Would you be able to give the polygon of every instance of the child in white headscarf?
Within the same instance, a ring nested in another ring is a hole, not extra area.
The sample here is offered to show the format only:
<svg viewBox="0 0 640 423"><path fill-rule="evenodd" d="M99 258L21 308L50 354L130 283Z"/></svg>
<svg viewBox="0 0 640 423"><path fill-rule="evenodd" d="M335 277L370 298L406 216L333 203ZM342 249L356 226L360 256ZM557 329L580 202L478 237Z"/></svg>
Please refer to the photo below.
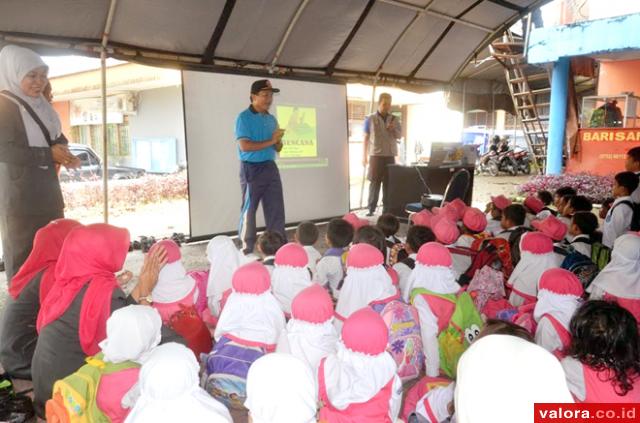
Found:
<svg viewBox="0 0 640 423"><path fill-rule="evenodd" d="M552 239L546 235L540 232L530 232L522 235L520 242L520 248L521 256L520 260L514 269L507 283L508 287L512 290L508 301L516 308L524 304L534 303L537 299L538 284L540 277L546 270L560 266L560 261L554 252Z"/></svg>
<svg viewBox="0 0 640 423"><path fill-rule="evenodd" d="M101 353L90 359L85 366L98 366L101 370L95 399L91 398L85 398L87 404L92 403L94 399L99 410L86 410L89 414L89 418L96 419L102 417L114 423L119 423L124 421L135 401L137 394L136 385L139 377L140 367L148 358L155 347L160 343L162 322L160 316L156 310L149 306L137 305L130 305L113 312L106 323L106 339L100 343ZM47 421L58 421L54 416L68 416L58 397L61 393L54 387L53 399L46 403ZM76 374L88 374L81 369Z"/></svg>
<svg viewBox="0 0 640 423"><path fill-rule="evenodd" d="M338 335L333 324L333 303L327 290L319 285L315 284L299 293L292 302L292 317L287 324L286 329L281 333L276 352L289 353L304 361L315 372L321 359L336 351Z"/></svg>
<svg viewBox="0 0 640 423"><path fill-rule="evenodd" d="M455 404L456 422L461 423L508 423L533 421L534 403L574 403L566 382L563 370L558 360L546 350L526 340L510 335L489 335L474 342L462 356L458 365Z"/></svg>
<svg viewBox="0 0 640 423"><path fill-rule="evenodd" d="M571 344L571 336L569 330L570 321L576 310L580 305L583 292L583 286L575 274L567 270L555 267L544 272L540 278L538 294L533 316L537 324L535 339L536 343L552 353L561 354Z"/></svg>
<svg viewBox="0 0 640 423"><path fill-rule="evenodd" d="M210 264L210 268L207 289L207 293L209 308L211 312L214 316L219 316L225 300L231 292L232 278L234 271L248 260L236 247L232 240L227 236L216 236L208 243L207 250L207 256Z"/></svg>
<svg viewBox="0 0 640 423"><path fill-rule="evenodd" d="M587 290L590 294L590 299L601 299L614 301L631 312L636 319L640 321L640 233L629 233L618 237L615 241L610 263L599 273Z"/></svg>
<svg viewBox="0 0 640 423"><path fill-rule="evenodd" d="M266 355L255 361L249 371L247 379L247 399L245 404L249 411L249 423L316 423L317 403L317 392L315 379L311 369L298 359L288 354L275 353Z"/></svg>
<svg viewBox="0 0 640 423"><path fill-rule="evenodd" d="M140 397L132 411L127 418L126 423L173 423L178 422L201 423L233 423L228 410L199 387L199 364L191 351L182 345L174 343L168 343L155 349L143 366L140 373Z"/></svg>

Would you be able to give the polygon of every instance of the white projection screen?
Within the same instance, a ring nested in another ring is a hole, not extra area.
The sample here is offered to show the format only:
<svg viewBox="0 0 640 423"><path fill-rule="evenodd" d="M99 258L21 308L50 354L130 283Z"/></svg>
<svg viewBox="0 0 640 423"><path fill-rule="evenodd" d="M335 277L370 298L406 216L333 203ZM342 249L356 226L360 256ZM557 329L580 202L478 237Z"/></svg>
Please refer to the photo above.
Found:
<svg viewBox="0 0 640 423"><path fill-rule="evenodd" d="M278 159L284 193L286 220L287 224L308 220L321 220L345 214L349 208L349 172L346 85L338 84L271 78L273 86L282 90L275 96L270 112L277 117L280 127L286 129L283 149ZM188 170L191 235L192 239L203 239L218 234L237 232L241 203L237 144L234 134L236 116L249 106L250 84L260 78L240 75L190 71L184 71L182 76ZM257 214L257 227L265 226L261 206Z"/></svg>

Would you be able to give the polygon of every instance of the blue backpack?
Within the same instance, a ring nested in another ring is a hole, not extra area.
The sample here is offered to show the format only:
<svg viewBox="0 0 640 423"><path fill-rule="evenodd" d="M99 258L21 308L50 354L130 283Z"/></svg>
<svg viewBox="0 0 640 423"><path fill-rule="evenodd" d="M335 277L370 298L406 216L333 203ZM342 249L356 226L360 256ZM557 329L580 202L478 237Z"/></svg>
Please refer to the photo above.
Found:
<svg viewBox="0 0 640 423"><path fill-rule="evenodd" d="M580 281L585 289L589 286L598 274L600 270L597 264L594 263L591 258L577 251L569 245L568 247L554 249L556 252L564 256L563 260L560 267L574 273Z"/></svg>
<svg viewBox="0 0 640 423"><path fill-rule="evenodd" d="M256 360L266 354L266 349L258 347L249 347L233 341L223 335L206 358L206 367L202 379L202 386L208 393L231 409L245 410L244 403L246 399L246 380L249 369Z"/></svg>

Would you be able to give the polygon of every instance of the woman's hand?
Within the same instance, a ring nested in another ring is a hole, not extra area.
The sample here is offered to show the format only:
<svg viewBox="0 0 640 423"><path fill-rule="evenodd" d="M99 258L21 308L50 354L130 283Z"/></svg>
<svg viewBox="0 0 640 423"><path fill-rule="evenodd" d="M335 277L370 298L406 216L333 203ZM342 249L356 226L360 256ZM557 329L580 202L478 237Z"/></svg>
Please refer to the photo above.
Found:
<svg viewBox="0 0 640 423"><path fill-rule="evenodd" d="M136 301L142 297L148 297L157 283L159 274L162 268L167 262L167 253L165 248L161 247L153 250L145 256L144 263L140 273L138 284L131 294Z"/></svg>
<svg viewBox="0 0 640 423"><path fill-rule="evenodd" d="M133 273L127 270L118 275L117 278L118 283L121 288L125 288L132 279L133 277Z"/></svg>

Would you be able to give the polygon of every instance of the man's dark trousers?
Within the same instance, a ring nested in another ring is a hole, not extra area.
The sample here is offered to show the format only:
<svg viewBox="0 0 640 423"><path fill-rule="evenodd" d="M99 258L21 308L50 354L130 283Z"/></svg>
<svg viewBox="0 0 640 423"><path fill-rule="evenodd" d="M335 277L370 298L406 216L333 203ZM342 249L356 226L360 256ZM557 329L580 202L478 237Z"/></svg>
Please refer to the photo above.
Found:
<svg viewBox="0 0 640 423"><path fill-rule="evenodd" d="M285 227L285 216L282 183L277 165L274 161L257 162L240 162L240 178L243 198L239 226L239 236L243 243L243 252L248 253L253 251L256 240L256 212L261 201L267 230L279 232L286 238Z"/></svg>
<svg viewBox="0 0 640 423"><path fill-rule="evenodd" d="M379 156L369 156L369 165L368 178L370 182L369 190L368 205L369 212L373 214L377 207L379 199L379 194L381 186L383 192L382 196L383 208L383 213L387 212L388 204L388 166L395 163L395 157Z"/></svg>

